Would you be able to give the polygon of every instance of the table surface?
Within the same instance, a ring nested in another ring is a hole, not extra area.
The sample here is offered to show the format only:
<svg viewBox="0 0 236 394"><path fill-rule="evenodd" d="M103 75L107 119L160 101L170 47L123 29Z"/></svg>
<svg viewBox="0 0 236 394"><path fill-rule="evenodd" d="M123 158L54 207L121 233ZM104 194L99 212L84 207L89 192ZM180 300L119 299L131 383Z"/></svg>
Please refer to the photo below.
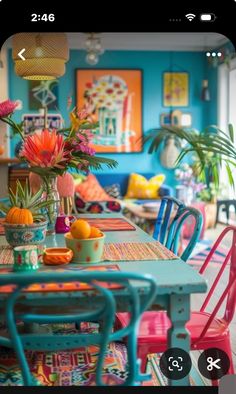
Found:
<svg viewBox="0 0 236 394"><path fill-rule="evenodd" d="M120 270L126 272L131 272L143 274L148 273L155 277L158 287L158 294L165 294L178 293L185 294L206 292L206 283L202 276L195 271L190 265L178 258L175 260L157 260L135 261L119 261L103 262L97 263L97 265L106 264L118 265ZM131 222L136 227L136 231L106 231L106 243L138 242L156 242L153 238ZM65 245L64 234L58 234L54 235L46 236L46 247L64 247ZM79 214L80 218L111 218L111 214ZM42 265L40 269L36 272L55 269L61 269L62 266L55 267ZM4 236L0 236L0 245L6 245L6 241ZM112 214L112 217L123 218L128 221L128 219L119 214ZM71 270L74 267L81 266L81 264L74 263L70 263Z"/></svg>

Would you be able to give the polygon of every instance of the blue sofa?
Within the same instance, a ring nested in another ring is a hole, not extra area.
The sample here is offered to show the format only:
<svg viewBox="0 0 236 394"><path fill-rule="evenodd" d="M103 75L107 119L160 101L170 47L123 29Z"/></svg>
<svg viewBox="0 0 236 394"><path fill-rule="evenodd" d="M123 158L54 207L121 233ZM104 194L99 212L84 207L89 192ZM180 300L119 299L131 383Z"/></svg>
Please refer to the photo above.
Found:
<svg viewBox="0 0 236 394"><path fill-rule="evenodd" d="M115 173L111 171L110 173L103 173L95 174L99 182L103 187L108 186L112 184L120 184L121 194L123 197L126 193L128 187L129 173ZM172 187L165 184L161 184L163 185L160 188L159 193L160 197L167 196L172 196L174 195L174 191ZM149 179L157 174L154 173L141 173L145 178ZM149 200L137 200L136 203L140 202L140 203L144 204L144 201L151 201Z"/></svg>

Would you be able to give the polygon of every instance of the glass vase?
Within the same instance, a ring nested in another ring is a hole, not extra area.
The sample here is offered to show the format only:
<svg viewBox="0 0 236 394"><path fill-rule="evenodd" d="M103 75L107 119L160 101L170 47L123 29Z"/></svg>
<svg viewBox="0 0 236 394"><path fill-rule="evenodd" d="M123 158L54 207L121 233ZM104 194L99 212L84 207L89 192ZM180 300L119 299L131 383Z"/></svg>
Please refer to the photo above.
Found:
<svg viewBox="0 0 236 394"><path fill-rule="evenodd" d="M60 204L60 198L57 187L57 177L55 176L51 176L43 178L45 195L45 199L48 200L53 200L55 201L46 208L46 213L48 222L47 231L47 235L55 234L55 228L56 220L59 214Z"/></svg>

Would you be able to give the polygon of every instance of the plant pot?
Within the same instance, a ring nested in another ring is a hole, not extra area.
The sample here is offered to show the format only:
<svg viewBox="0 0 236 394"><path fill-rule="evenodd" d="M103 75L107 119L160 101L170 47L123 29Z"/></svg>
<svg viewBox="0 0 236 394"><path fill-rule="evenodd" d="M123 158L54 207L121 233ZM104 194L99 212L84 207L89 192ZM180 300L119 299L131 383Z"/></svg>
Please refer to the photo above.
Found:
<svg viewBox="0 0 236 394"><path fill-rule="evenodd" d="M206 229L211 228L213 228L215 224L216 219L217 207L216 203L212 202L206 202L205 205L206 223L205 225Z"/></svg>
<svg viewBox="0 0 236 394"><path fill-rule="evenodd" d="M48 222L46 220L36 223L31 224L33 225L19 224L14 224L3 222L3 224L5 231L5 236L8 243L12 246L35 245L39 245L45 241L47 226Z"/></svg>

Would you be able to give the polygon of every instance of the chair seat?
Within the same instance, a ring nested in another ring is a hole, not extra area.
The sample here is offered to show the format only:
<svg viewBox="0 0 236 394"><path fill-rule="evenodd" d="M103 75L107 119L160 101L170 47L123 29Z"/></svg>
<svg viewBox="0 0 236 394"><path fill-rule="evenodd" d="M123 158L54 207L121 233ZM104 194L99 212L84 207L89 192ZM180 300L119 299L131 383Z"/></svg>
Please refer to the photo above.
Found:
<svg viewBox="0 0 236 394"><path fill-rule="evenodd" d="M170 321L165 311L155 312L157 311L148 311L143 314L139 328L138 341L139 345L145 344L158 346L162 347L167 345L167 331L171 325ZM202 312L193 312L189 321L186 326L190 333L191 337L192 345L198 339L201 333L209 318L210 314ZM207 332L202 341L201 339L201 347L204 341L205 344L214 339L214 342L218 340L222 340L222 335L228 335L228 330L224 321L220 319L214 319ZM125 327L129 321L129 313L120 313L116 316L119 322L116 323L120 326ZM196 348L200 345L199 341Z"/></svg>

